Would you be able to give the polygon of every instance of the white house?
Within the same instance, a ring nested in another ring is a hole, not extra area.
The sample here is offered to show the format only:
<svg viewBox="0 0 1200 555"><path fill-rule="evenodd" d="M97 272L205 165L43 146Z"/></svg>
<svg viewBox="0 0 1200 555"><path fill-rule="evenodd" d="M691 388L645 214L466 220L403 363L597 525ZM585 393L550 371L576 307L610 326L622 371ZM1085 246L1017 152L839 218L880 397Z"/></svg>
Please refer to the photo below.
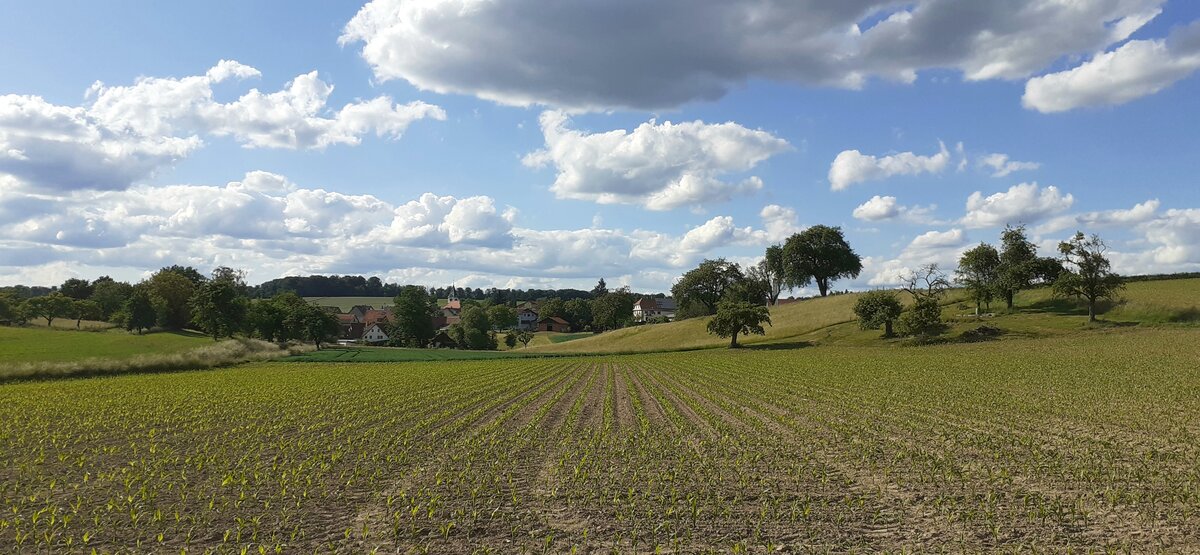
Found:
<svg viewBox="0 0 1200 555"><path fill-rule="evenodd" d="M633 309L633 320L639 322L645 322L653 318L660 317L664 317L671 321L675 319L677 307L674 298L662 298L658 299L646 297L643 297L636 302Z"/></svg>
<svg viewBox="0 0 1200 555"><path fill-rule="evenodd" d="M518 323L518 329L531 331L535 329L539 320L537 312L529 308L523 308L517 313Z"/></svg>
<svg viewBox="0 0 1200 555"><path fill-rule="evenodd" d="M389 337L379 324L374 324L363 333L362 338L363 341L370 344L375 343L380 343L388 341Z"/></svg>

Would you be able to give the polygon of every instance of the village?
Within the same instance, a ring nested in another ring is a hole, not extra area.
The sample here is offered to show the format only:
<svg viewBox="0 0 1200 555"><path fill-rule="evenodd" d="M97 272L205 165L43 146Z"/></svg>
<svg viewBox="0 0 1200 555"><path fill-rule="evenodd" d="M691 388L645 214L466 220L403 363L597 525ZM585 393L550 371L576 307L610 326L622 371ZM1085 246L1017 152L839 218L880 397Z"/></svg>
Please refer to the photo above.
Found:
<svg viewBox="0 0 1200 555"><path fill-rule="evenodd" d="M340 329L337 343L341 345L365 345L380 346L388 344L391 339L389 332L394 318L391 306L356 305L345 311L338 306L320 305L321 309L336 316ZM554 315L541 316L543 301L524 301L514 304L517 331L556 333L567 333L591 330L573 328L572 324L562 317ZM432 318L432 324L437 333L429 344L433 348L451 348L456 344L447 333L450 326L460 323L464 302L455 295L451 286L449 296L441 303L438 311ZM632 325L641 325L649 323L675 321L678 303L672 298L641 297L633 304ZM505 331L500 328L492 331Z"/></svg>

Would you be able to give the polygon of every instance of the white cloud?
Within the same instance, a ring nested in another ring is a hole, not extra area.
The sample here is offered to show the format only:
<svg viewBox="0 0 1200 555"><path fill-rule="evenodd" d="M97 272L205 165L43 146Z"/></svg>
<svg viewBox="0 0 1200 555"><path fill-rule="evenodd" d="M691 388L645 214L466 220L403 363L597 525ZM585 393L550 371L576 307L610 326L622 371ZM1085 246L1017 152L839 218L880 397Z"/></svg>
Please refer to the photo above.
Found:
<svg viewBox="0 0 1200 555"><path fill-rule="evenodd" d="M97 82L88 90L88 105L79 107L54 105L37 96L0 95L0 172L19 179L24 185L47 191L66 191L79 189L120 190L149 177L158 169L179 160L203 145L202 135L230 136L246 147L283 148L322 148L337 144L358 144L366 133L392 138L399 137L411 122L424 118L445 119L445 113L438 107L420 102L399 105L386 96L349 104L334 113L325 106L333 88L312 73L299 76L280 91L266 94L253 89L234 102L220 103L213 99L213 85L232 79L259 77L258 70L234 61L223 60L202 75L179 78L141 78L130 86L109 86Z"/></svg>
<svg viewBox="0 0 1200 555"><path fill-rule="evenodd" d="M738 246L765 247L769 232L735 224L733 218L719 215L678 235L640 229L629 231L599 228L540 230L518 227L516 209L498 206L493 198L482 196L462 198L429 194L396 206L371 195L352 195L299 187L280 175L253 171L240 180L223 185L135 186L123 191L77 191L50 195L5 188L0 193L0 284L20 281L44 283L42 277L31 281L23 268L69 263L82 272L94 270L133 279L159 266L178 263L207 268L221 264L248 269L253 281L300 273L393 273L403 269L439 275L483 274L501 284L507 280L571 283L575 280L622 276L648 287L657 276L674 276L714 250ZM794 225L795 212L777 206L764 214L764 225ZM664 291L670 285L669 278L654 286Z"/></svg>
<svg viewBox="0 0 1200 555"><path fill-rule="evenodd" d="M967 245L967 237L963 230L957 228L941 232L937 231L929 231L914 238L901 252L896 258L888 259L881 257L868 257L864 259L864 275L871 275L866 284L874 287L881 286L892 286L904 283L911 271L923 265L933 263L939 264L944 271L951 272L956 264L958 258Z"/></svg>
<svg viewBox="0 0 1200 555"><path fill-rule="evenodd" d="M1036 162L1025 162L1010 160L1008 154L997 153L993 153L982 157L979 161L980 167L990 167L994 172L990 175L997 178L1004 177L1016 171L1033 170L1040 168L1041 164Z"/></svg>
<svg viewBox="0 0 1200 555"><path fill-rule="evenodd" d="M523 163L529 167L554 166L558 172L551 189L558 198L587 200L603 204L635 204L650 210L668 210L681 207L697 207L720 202L761 189L762 181L754 176L737 181L728 181L721 178L728 174L748 171L766 159L790 148L787 142L764 131L747 129L735 123L707 124L700 121L678 123L649 121L631 131L617 130L601 133L588 133L568 128L570 121L563 112L549 111L540 116L546 147L524 156Z"/></svg>
<svg viewBox="0 0 1200 555"><path fill-rule="evenodd" d="M1161 203L1158 199L1151 199L1127 209L1118 209L1060 216L1051 219L1034 229L1035 234L1048 234L1066 230L1099 227L1129 227L1152 220L1156 217Z"/></svg>
<svg viewBox="0 0 1200 555"><path fill-rule="evenodd" d="M853 217L860 220L873 222L899 219L910 223L925 224L932 224L939 223L932 217L937 205L921 206L908 206L900 205L894 196L882 196L876 195L854 209L852 213Z"/></svg>
<svg viewBox="0 0 1200 555"><path fill-rule="evenodd" d="M794 234L805 229L799 224L798 215L794 209L773 204L764 207L760 212L760 217L763 221L766 240L772 243L779 243Z"/></svg>
<svg viewBox="0 0 1200 555"><path fill-rule="evenodd" d="M1027 82L1022 101L1025 107L1045 113L1061 112L1082 107L1124 104L1135 99L1156 93L1200 69L1200 21L1171 33L1168 39L1132 40L1110 52L1103 52L1074 68L1033 78Z"/></svg>
<svg viewBox="0 0 1200 555"><path fill-rule="evenodd" d="M1007 2L962 2L927 0L899 3L889 0L668 0L649 4L627 0L592 0L552 6L536 0L512 0L500 3L471 0L373 0L345 26L342 44L361 43L361 54L380 80L403 79L419 88L444 93L464 93L510 105L538 104L576 109L671 108L694 100L713 100L753 79L766 79L810 85L861 88L873 77L911 83L922 70L943 68L959 71L966 80L1025 78L1065 56L1095 52L1123 40L1158 15L1165 0L1015 0Z"/></svg>
<svg viewBox="0 0 1200 555"><path fill-rule="evenodd" d="M950 153L944 144L940 144L940 152L927 156L917 155L912 152L905 152L879 157L863 154L856 150L846 150L838 154L831 165L828 175L832 190L843 190L855 184L867 181L884 179L899 175L915 176L925 173L942 173L950 160Z"/></svg>
<svg viewBox="0 0 1200 555"><path fill-rule="evenodd" d="M979 190L971 194L966 203L967 214L962 218L961 224L969 228L981 228L1023 223L1033 224L1067 210L1073 205L1074 197L1070 194L1063 194L1054 186L1041 187L1036 183L1023 183L1012 187L1005 192L996 193L986 197Z"/></svg>

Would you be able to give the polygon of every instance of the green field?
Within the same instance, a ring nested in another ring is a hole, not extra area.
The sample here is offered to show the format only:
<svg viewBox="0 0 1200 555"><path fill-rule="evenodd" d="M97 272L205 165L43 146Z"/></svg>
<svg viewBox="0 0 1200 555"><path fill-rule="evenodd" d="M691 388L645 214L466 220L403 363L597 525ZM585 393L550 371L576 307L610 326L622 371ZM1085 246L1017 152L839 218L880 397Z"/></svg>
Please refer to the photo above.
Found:
<svg viewBox="0 0 1200 555"><path fill-rule="evenodd" d="M155 333L143 335L130 334L122 330L111 330L99 332L48 329L43 326L34 326L22 328L0 326L0 366L21 362L68 361L89 358L125 358L146 354L162 354L179 352L212 343L211 338L185 333Z"/></svg>
<svg viewBox="0 0 1200 555"><path fill-rule="evenodd" d="M299 362L393 362L481 360L532 357L543 358L549 356L562 356L552 354L529 352L523 352L520 348L509 351L478 351L447 349L420 349L377 347L355 347L328 347L318 351L314 351L291 357L288 361Z"/></svg>
<svg viewBox="0 0 1200 555"><path fill-rule="evenodd" d="M386 364L262 363L224 370L1 385L0 389L0 551L259 552L628 552L1065 551L1194 551L1200 548L1200 345L1194 328L1111 328L1062 337L909 348L839 346L781 350L707 351L651 355Z"/></svg>
<svg viewBox="0 0 1200 555"><path fill-rule="evenodd" d="M321 306L336 306L343 312L347 312L356 305L362 305L371 306L377 309L381 309L394 303L394 297L303 297L307 302Z"/></svg>

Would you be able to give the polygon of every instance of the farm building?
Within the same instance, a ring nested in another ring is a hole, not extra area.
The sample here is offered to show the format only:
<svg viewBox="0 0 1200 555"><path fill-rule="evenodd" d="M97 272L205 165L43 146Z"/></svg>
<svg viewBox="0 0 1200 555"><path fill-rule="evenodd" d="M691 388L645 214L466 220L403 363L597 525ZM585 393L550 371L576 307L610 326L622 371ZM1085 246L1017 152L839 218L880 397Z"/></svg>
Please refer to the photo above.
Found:
<svg viewBox="0 0 1200 555"><path fill-rule="evenodd" d="M537 331L559 332L564 333L570 331L569 323L560 317L546 317L548 318L543 318L537 322Z"/></svg>
<svg viewBox="0 0 1200 555"><path fill-rule="evenodd" d="M537 312L531 308L525 307L527 308L521 308L517 313L518 324L517 328L521 330L530 331L534 330L537 326L539 318Z"/></svg>
<svg viewBox="0 0 1200 555"><path fill-rule="evenodd" d="M645 322L653 318L660 317L664 317L670 320L674 320L676 315L677 307L675 300L672 298L659 298L643 297L636 302L633 309L633 319L637 322Z"/></svg>
<svg viewBox="0 0 1200 555"><path fill-rule="evenodd" d="M379 324L374 324L365 330L362 336L363 341L369 344L378 344L386 342L390 339L387 334Z"/></svg>

